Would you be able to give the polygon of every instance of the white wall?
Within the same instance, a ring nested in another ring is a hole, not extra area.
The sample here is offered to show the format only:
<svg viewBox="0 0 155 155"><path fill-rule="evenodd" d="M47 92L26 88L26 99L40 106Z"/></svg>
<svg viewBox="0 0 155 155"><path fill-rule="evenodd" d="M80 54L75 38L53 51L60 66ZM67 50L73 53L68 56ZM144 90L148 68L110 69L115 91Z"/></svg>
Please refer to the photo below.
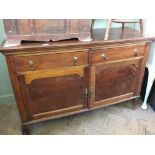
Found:
<svg viewBox="0 0 155 155"><path fill-rule="evenodd" d="M145 35L154 36L155 36L155 20L151 19L147 19L145 20L144 31ZM148 57L147 63L151 64L154 63L155 63L155 42L153 42L150 48L150 51Z"/></svg>

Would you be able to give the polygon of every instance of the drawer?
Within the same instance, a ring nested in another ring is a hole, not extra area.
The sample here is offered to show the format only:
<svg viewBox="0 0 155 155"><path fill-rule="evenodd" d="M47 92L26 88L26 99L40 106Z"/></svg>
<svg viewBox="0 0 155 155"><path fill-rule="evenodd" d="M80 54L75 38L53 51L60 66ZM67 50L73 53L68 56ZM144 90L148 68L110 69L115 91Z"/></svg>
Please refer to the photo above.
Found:
<svg viewBox="0 0 155 155"><path fill-rule="evenodd" d="M91 58L90 56L91 62L92 64L109 62L125 59L137 57L143 56L144 54L144 52L145 46L143 45L139 46L125 47L121 48L123 47L111 49L106 49L102 50L102 49L92 51L91 54Z"/></svg>
<svg viewBox="0 0 155 155"><path fill-rule="evenodd" d="M88 64L88 52L86 51L84 52L73 52L63 53L45 54L31 55L15 56L14 58L14 62L16 67L16 71L19 72L31 71L36 70L50 69L59 68L67 67L78 66Z"/></svg>

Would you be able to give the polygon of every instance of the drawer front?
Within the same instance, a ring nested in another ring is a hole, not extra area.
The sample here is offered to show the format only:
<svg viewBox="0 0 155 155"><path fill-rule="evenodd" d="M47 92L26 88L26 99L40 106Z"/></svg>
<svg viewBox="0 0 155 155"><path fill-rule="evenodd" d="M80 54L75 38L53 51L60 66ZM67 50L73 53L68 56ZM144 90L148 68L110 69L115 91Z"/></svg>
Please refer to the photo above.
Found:
<svg viewBox="0 0 155 155"><path fill-rule="evenodd" d="M22 56L15 56L14 59L15 64L17 73L18 72L21 72L37 70L50 69L61 68L66 67L79 66L83 65L88 64L88 52L86 51L84 52L73 52L63 53L45 54L36 55Z"/></svg>
<svg viewBox="0 0 155 155"><path fill-rule="evenodd" d="M91 63L93 64L102 63L106 63L119 60L124 59L132 58L137 57L143 56L144 55L144 51L145 47L144 45L142 46L126 47L120 48L110 49L100 50L102 49L92 51L91 56Z"/></svg>

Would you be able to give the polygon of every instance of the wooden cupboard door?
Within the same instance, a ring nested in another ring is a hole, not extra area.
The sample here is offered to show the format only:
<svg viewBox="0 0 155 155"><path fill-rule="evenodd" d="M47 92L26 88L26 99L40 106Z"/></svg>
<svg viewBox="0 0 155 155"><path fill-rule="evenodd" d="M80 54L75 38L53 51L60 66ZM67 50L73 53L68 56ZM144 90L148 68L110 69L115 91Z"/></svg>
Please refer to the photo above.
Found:
<svg viewBox="0 0 155 155"><path fill-rule="evenodd" d="M91 83L91 88L93 93L92 98L90 103L90 107L103 105L110 104L124 100L128 98L130 98L134 97L137 89L137 84L139 77L140 74L139 73L141 66L141 61L139 60L134 60L130 61L127 61L123 63L122 62L109 64L99 65L94 66L92 70L94 70L93 79L94 77L94 82Z"/></svg>
<svg viewBox="0 0 155 155"><path fill-rule="evenodd" d="M25 107L27 109L28 117L29 120L39 119L63 114L76 111L79 111L87 107L87 100L84 95L85 88L86 86L85 71L85 67L81 66L79 67L73 67L61 69L54 70L52 69L47 71L45 70L38 72L28 73L24 75L19 75L19 80L21 85L21 89Z"/></svg>

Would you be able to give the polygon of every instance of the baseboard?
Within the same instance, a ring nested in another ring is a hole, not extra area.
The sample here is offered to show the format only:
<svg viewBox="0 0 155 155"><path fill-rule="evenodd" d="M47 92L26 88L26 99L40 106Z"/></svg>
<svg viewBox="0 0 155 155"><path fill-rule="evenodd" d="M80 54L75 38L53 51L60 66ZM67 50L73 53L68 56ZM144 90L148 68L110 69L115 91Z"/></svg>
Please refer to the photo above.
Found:
<svg viewBox="0 0 155 155"><path fill-rule="evenodd" d="M0 95L0 104L3 103L3 104L6 103L15 103L15 99L14 94L8 94L6 95Z"/></svg>

